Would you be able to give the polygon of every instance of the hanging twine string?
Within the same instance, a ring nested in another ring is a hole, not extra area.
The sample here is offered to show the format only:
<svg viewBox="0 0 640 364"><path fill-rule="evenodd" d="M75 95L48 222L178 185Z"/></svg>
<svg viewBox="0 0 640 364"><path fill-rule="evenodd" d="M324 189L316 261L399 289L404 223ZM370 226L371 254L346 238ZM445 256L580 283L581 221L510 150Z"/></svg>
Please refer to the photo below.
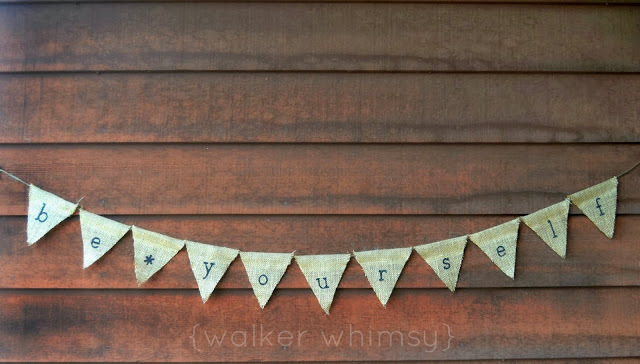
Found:
<svg viewBox="0 0 640 364"><path fill-rule="evenodd" d="M23 184L26 186L30 186L29 184L18 177L5 170L1 168L0 167L0 172L1 172L7 175L14 180ZM631 172L639 166L640 166L640 161L637 162L637 163L630 168L618 175L616 176L619 178L624 176ZM84 196L77 201L77 205L78 204L84 199Z"/></svg>
<svg viewBox="0 0 640 364"><path fill-rule="evenodd" d="M633 166L624 172L620 174L617 176L618 178L622 177L627 174L634 170L636 168L640 165L640 161Z"/></svg>
<svg viewBox="0 0 640 364"><path fill-rule="evenodd" d="M29 186L30 185L18 177L12 174L1 168L0 167L0 172L1 172L7 175L16 181L17 181L27 186Z"/></svg>
<svg viewBox="0 0 640 364"><path fill-rule="evenodd" d="M0 172L1 172L7 175L16 181L17 181L27 186L29 186L29 184L23 180L7 171L1 168L0 167ZM617 176L618 178L622 177L631 172L639 166L640 166L640 161L637 162L637 163L625 171L618 175Z"/></svg>
<svg viewBox="0 0 640 364"><path fill-rule="evenodd" d="M414 249L435 269L432 255L437 254L438 259L443 259L441 254L454 255L460 262L468 239L474 243L508 276L513 279L516 265L515 253L518 237L517 233L521 220L530 227L563 259L566 255L566 221L571 203L579 207L596 226L609 238L613 238L618 183L615 177L572 195L571 200L564 200L564 210L561 203L546 208L564 211L565 229L560 235L564 235L563 243L557 246L549 242L549 233L541 233L538 226L549 224L554 238L557 238L552 221L545 215L540 222L539 213L530 214L476 233L434 243L417 246L392 249L377 249L358 252L350 251L346 260L343 255L337 263L333 260L337 255L326 258L317 255L309 259L326 259L333 264L334 273L339 271L340 278L348 261L355 256L381 303L385 305L406 262ZM56 207L57 219L54 224L35 226L34 220L44 223L50 212L44 212L45 203L36 217L27 220L27 243L32 245L59 223L76 212L81 199L74 205L46 191L36 188L0 167L0 171L16 181L30 187L29 193L30 205L32 193L41 195L35 200L42 199ZM279 270L275 279L277 285L296 251L289 254L276 254L257 252L240 254L248 274L258 276L257 285L250 279L253 290L262 308L267 304L275 286L268 291L259 289L268 281L267 275L258 275L258 268ZM184 241L133 226L134 252L136 243L171 247L166 251L154 252L163 263L161 267L186 245ZM146 256L144 263L137 259L135 261L136 278L139 284L143 283L157 271L145 267L155 260L151 254ZM459 265L454 276L442 275L436 272L450 290L454 291L458 281ZM327 315L333 298L333 294L324 296L313 290ZM255 254L258 258L257 268L251 268L244 259L249 254ZM111 220L111 223L120 226L121 234L114 238L114 245L131 227ZM204 303L216 286L204 289L196 276ZM281 262L276 258L272 264L265 256L287 256L287 261L283 269L278 268ZM85 250L84 260L86 267L94 262L104 254L89 256ZM584 208L585 199L593 203L595 197L595 207L599 210L600 215ZM605 214L602 209L613 200L614 213L602 218ZM640 166L640 161L622 173L618 174L618 178L625 176ZM383 273L386 273L394 285L377 284L383 280ZM448 257L441 261L447 270L454 263ZM379 270L378 261L388 262L390 266L384 270ZM496 233L501 238L501 244L493 251ZM320 289L328 288L327 278L323 277L326 288L321 285L320 279L316 278ZM297 262L308 280L312 284L303 264ZM205 244L191 242L205 249L216 248ZM207 277L211 268L205 261L206 273L203 279ZM141 232L148 237L135 236ZM336 267L340 262L345 263L340 267ZM87 265L87 257L92 258ZM236 249L233 258L239 253ZM173 244L164 244L170 240ZM264 276L264 283L259 279ZM192 269L196 272L192 261ZM44 214L44 220L39 218ZM499 259L506 256L504 260Z"/></svg>
<svg viewBox="0 0 640 364"><path fill-rule="evenodd" d="M0 172L1 172L7 175L14 180L23 184L26 186L30 186L31 185L27 183L18 177L1 168L0 167ZM85 198L83 197L79 199L76 204L78 204Z"/></svg>

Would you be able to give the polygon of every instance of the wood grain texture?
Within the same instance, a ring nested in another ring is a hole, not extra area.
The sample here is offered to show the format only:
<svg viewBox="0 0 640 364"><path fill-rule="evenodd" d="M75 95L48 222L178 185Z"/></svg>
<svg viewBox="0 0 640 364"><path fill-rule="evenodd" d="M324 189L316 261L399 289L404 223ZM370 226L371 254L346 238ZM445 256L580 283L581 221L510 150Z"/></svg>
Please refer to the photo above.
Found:
<svg viewBox="0 0 640 364"><path fill-rule="evenodd" d="M399 217L375 216L174 216L165 217L140 216L136 217L113 217L119 221L164 233L174 237L236 248L247 251L289 252L295 250L297 255L341 253L371 249L413 246L467 234L496 225L514 217L408 216ZM584 216L570 216L568 251L568 259L562 260L523 223L520 230L515 281L508 278L472 243L468 243L458 286L463 288L502 287L640 286L640 272L637 267L640 256L640 245L636 242L640 233L640 216L618 216L615 239L609 240ZM3 241L0 251L0 288L107 288L138 288L134 275L132 239L130 233L105 256L89 268L82 270L82 245L78 218L73 218L61 225L32 247L25 245L25 217L1 217L0 222L0 235ZM142 288L197 288L188 260L187 253L183 250ZM397 284L398 288L444 288L443 284L419 255L414 252ZM220 283L219 288L250 288L243 265L237 258ZM340 288L370 288L369 284L356 260L352 259L340 284ZM308 288L308 284L297 265L293 262L277 288Z"/></svg>
<svg viewBox="0 0 640 364"><path fill-rule="evenodd" d="M83 197L84 208L99 214L450 214L527 214L562 200L567 195L617 175L640 160L640 144L543 145L299 145L212 144L190 145L172 144L134 145L0 145L0 166L33 184L74 202ZM4 176L4 187L0 192L0 215L26 215L26 188ZM623 178L619 190L619 213L640 213L640 168Z"/></svg>
<svg viewBox="0 0 640 364"><path fill-rule="evenodd" d="M177 142L304 142L447 143L458 142L471 143L640 142L640 127L637 105L640 100L640 75L586 74L494 74L454 73L450 74L334 73L113 73L100 74L73 73L69 74L0 74L0 143L86 143Z"/></svg>
<svg viewBox="0 0 640 364"><path fill-rule="evenodd" d="M640 8L625 6L550 6L534 5L508 6L497 4L331 4L285 3L275 4L253 3L166 3L5 5L0 7L0 71L158 70L295 70L440 71L507 71L640 72L640 29L637 25Z"/></svg>
<svg viewBox="0 0 640 364"><path fill-rule="evenodd" d="M392 296L385 310L373 293L356 290L339 291L329 316L323 313L310 290L279 290L262 312L250 290L226 291L203 306L196 291L1 291L0 316L1 360L46 360L104 360L163 361L336 360L388 360L459 359L619 357L640 355L638 340L640 333L640 291L634 288L607 288L585 289L506 289L462 290L455 295L443 290L399 290ZM324 342L332 333L335 340L343 332L339 345ZM408 337L412 330L422 343ZM288 334L282 331L292 332L293 340L285 340ZM256 328L256 337L253 341L253 324ZM368 341L370 330L372 334L371 346Z"/></svg>
<svg viewBox="0 0 640 364"><path fill-rule="evenodd" d="M618 7L601 0L526 0L308 1L278 2L248 1L63 1L0 0L0 167L74 202L84 196L83 207L123 222L185 239L249 250L314 254L415 245L475 232L547 206L574 192L616 175L640 160L640 8L637 0L614 0ZM574 363L594 358L599 362L636 362L640 356L640 168L621 179L615 239L609 240L575 208L571 211L567 260L560 259L524 224L520 229L515 281L508 278L472 243L468 243L457 293L450 293L428 266L414 251L386 308L380 304L354 258L348 266L329 317L323 313L297 265L292 263L267 307L261 312L238 258L208 302L202 305L184 250L141 288L135 284L131 233L95 265L83 271L78 216L71 217L31 248L25 245L26 188L0 175L0 361L379 361L567 359ZM278 341L278 333L292 333L291 346ZM260 328L272 333L268 342L260 342ZM338 345L325 341L343 333ZM246 331L247 345L236 345Z"/></svg>

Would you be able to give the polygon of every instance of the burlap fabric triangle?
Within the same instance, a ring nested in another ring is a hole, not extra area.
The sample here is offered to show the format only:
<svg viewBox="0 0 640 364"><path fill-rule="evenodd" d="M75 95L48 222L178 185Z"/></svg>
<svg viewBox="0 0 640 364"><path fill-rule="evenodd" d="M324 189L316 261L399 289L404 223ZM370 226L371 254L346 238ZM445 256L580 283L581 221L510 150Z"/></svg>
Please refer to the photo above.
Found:
<svg viewBox="0 0 640 364"><path fill-rule="evenodd" d="M89 212L80 208L80 220L83 245L83 268L86 268L98 260L114 246L129 231L130 226Z"/></svg>
<svg viewBox="0 0 640 364"><path fill-rule="evenodd" d="M397 281L412 251L412 248L398 248L396 249L384 249L358 252L354 252L356 259L361 266L375 293L382 304L386 305L393 291Z"/></svg>
<svg viewBox="0 0 640 364"><path fill-rule="evenodd" d="M457 283L467 241L467 236L454 238L414 247L414 248L430 266L438 276L452 292L456 289Z"/></svg>
<svg viewBox="0 0 640 364"><path fill-rule="evenodd" d="M602 232L609 238L613 238L615 227L617 200L617 194L618 180L616 176L606 181L573 194L568 197L598 228Z"/></svg>
<svg viewBox="0 0 640 364"><path fill-rule="evenodd" d="M333 254L329 255L318 255L296 256L295 258L323 310L328 314L337 288L347 264L352 256L349 254Z"/></svg>
<svg viewBox="0 0 640 364"><path fill-rule="evenodd" d="M570 201L566 199L563 201L545 208L523 217L523 222L530 228L555 252L562 258L566 258L566 251L568 231L568 226L567 222L570 205Z"/></svg>
<svg viewBox="0 0 640 364"><path fill-rule="evenodd" d="M32 245L36 242L56 226L74 213L77 207L77 204L72 203L61 198L51 193L41 189L33 185L30 185L29 192L29 201L27 221L27 241L28 245Z"/></svg>
<svg viewBox="0 0 640 364"><path fill-rule="evenodd" d="M240 252L237 250L218 246L186 241L186 247L188 254L190 265L195 277L203 303L206 302L225 273L230 265Z"/></svg>
<svg viewBox="0 0 640 364"><path fill-rule="evenodd" d="M134 257L136 278L139 284L146 282L152 276L167 264L184 246L184 240L177 239L161 234L143 229L133 226L132 229L134 244Z"/></svg>
<svg viewBox="0 0 640 364"><path fill-rule="evenodd" d="M240 255L254 293L257 298L261 308L265 307L279 282L284 274L292 259L294 253L273 253L251 252L241 252Z"/></svg>
<svg viewBox="0 0 640 364"><path fill-rule="evenodd" d="M469 239L474 243L508 276L513 279L515 275L516 251L520 219L518 218L499 225L476 233L469 236Z"/></svg>

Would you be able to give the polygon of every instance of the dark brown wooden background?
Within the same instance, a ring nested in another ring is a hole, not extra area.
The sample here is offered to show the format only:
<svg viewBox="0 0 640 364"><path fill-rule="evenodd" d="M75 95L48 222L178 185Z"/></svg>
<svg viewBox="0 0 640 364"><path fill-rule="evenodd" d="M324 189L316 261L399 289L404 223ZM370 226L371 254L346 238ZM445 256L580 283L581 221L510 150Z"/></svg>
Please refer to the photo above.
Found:
<svg viewBox="0 0 640 364"><path fill-rule="evenodd" d="M632 1L528 1L306 2L136 2L4 0L0 14L0 166L45 189L75 202L82 196L85 209L128 223L182 238L248 250L307 253L335 253L361 249L410 246L474 232L560 201L565 195L617 175L640 159L640 8ZM84 271L78 218L74 216L32 247L25 246L26 188L4 177L0 178L0 360L67 361L278 361L536 359L632 358L640 356L640 169L621 178L616 235L609 241L578 210L571 209L568 257L564 262L526 227L521 226L515 282L503 275L476 246L468 245L457 293L451 294L414 252L386 309L380 305L355 260L349 264L329 316L324 315L294 262L264 311L260 310L239 260L235 261L209 301L202 305L184 250L142 288L135 285L130 234L99 262ZM236 347L229 338L236 330L248 334L247 347ZM426 337L427 345L411 346L406 338L412 330ZM295 336L292 345L280 345L276 336L287 330ZM327 345L323 336L344 334L339 345ZM383 331L399 331L392 340L377 341ZM271 340L260 343L260 328ZM220 346L212 337L228 335ZM299 342L296 332L307 331Z"/></svg>

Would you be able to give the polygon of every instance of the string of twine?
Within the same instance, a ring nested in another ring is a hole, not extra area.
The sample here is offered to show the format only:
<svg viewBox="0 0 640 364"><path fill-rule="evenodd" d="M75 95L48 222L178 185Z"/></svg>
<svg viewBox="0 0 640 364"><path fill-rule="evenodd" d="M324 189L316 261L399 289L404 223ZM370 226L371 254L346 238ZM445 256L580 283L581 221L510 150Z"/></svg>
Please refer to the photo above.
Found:
<svg viewBox="0 0 640 364"><path fill-rule="evenodd" d="M28 183L18 177L7 171L2 168L0 168L0 172L4 173L5 174L14 180L23 184L26 186L31 186ZM79 199L76 204L78 204L85 198L83 197Z"/></svg>
<svg viewBox="0 0 640 364"><path fill-rule="evenodd" d="M617 176L618 178L622 177L627 174L634 170L636 168L640 165L640 161L639 160L636 164L624 172L620 174Z"/></svg>
<svg viewBox="0 0 640 364"><path fill-rule="evenodd" d="M18 177L1 168L0 167L0 172L4 173L16 181L17 181L27 186L31 186L30 185Z"/></svg>
<svg viewBox="0 0 640 364"><path fill-rule="evenodd" d="M31 185L27 183L18 177L5 170L1 168L0 167L0 172L1 172L7 175L14 180L23 184L27 186ZM626 175L631 172L639 166L640 166L640 161L637 162L637 163L625 171L616 176L620 178ZM83 197L76 203L78 204L85 198ZM350 253L351 256L354 256L354 253Z"/></svg>
<svg viewBox="0 0 640 364"><path fill-rule="evenodd" d="M26 186L30 186L30 184L29 184L23 180L9 172L1 168L0 167L0 172L1 172L7 175L14 180L23 184ZM640 166L640 161L637 162L637 163L630 168L618 175L617 176L618 178L622 177L631 172L639 166Z"/></svg>

